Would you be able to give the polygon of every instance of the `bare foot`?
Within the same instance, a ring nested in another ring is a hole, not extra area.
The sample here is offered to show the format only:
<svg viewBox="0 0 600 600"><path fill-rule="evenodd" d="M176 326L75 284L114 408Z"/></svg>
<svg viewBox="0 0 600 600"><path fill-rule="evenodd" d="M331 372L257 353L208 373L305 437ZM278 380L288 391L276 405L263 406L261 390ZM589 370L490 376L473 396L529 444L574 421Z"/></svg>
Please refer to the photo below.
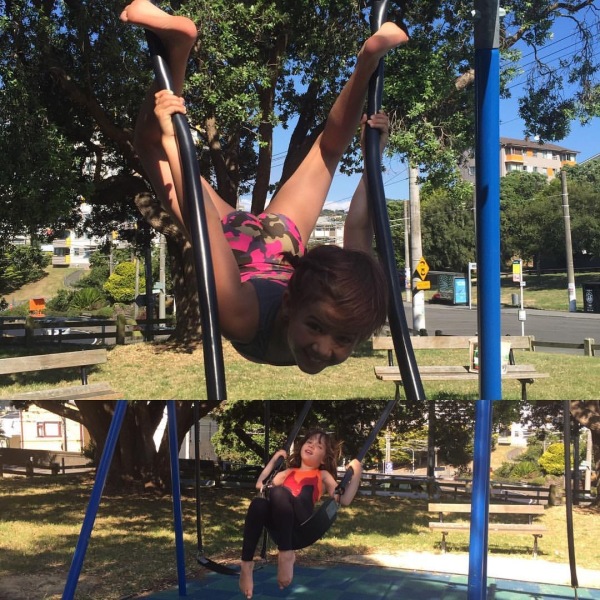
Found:
<svg viewBox="0 0 600 600"><path fill-rule="evenodd" d="M398 46L408 42L409 38L406 32L393 22L385 22L376 33L375 33L365 42L364 49L366 52L378 55L383 55L388 51Z"/></svg>
<svg viewBox="0 0 600 600"><path fill-rule="evenodd" d="M167 43L172 42L182 43L186 38L191 45L196 38L197 32L195 24L187 17L170 15L157 7L148 0L134 0L130 4L125 7L120 16L121 21L150 29L160 37L162 41Z"/></svg>
<svg viewBox="0 0 600 600"><path fill-rule="evenodd" d="M240 589L245 598L251 599L253 594L253 571L254 565L253 561L241 561L241 568L239 584Z"/></svg>
<svg viewBox="0 0 600 600"><path fill-rule="evenodd" d="M295 553L292 549L288 551L279 551L278 556L278 570L277 577L280 589L283 589L291 584L293 577L293 568L295 560Z"/></svg>

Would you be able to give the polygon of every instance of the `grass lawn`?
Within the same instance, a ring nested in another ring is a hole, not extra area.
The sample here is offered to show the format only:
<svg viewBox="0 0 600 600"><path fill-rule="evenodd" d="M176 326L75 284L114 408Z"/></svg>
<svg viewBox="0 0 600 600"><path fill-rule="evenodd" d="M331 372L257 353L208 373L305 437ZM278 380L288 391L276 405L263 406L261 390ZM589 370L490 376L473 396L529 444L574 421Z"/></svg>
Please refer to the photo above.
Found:
<svg viewBox="0 0 600 600"><path fill-rule="evenodd" d="M13 292L6 294L6 300L10 303L17 303L34 298L45 298L46 301L56 295L59 290L65 287L64 281L67 276L82 269L69 267L65 268L56 268L49 266L44 269L45 275L42 279L28 284Z"/></svg>
<svg viewBox="0 0 600 600"><path fill-rule="evenodd" d="M93 482L89 477L61 476L57 478L41 477L33 480L15 479L0 480L0 598L7 586L12 586L11 600L37 599L54 600L60 598ZM77 599L108 600L122 598L144 590L159 589L176 581L171 497L151 494L124 495L105 492L84 564ZM440 533L429 533L427 524L431 516L426 512L426 500L359 497L350 507L344 508L327 536L317 544L299 553L299 563L334 561L346 555L411 551L439 552ZM238 561L244 514L253 492L212 488L204 491L202 504L204 549L207 556L222 562ZM600 548L597 543L598 511L576 507L574 515L578 567L600 570ZM549 530L540 541L540 558L559 563L568 563L565 507L550 507L540 520ZM489 540L489 553L529 559L533 541L530 535L494 535ZM187 571L190 578L201 572L195 561L195 507L193 498L183 497L183 505ZM468 553L468 533L452 533L449 537L449 552ZM43 581L48 588L41 592ZM53 582L54 592L48 586Z"/></svg>
<svg viewBox="0 0 600 600"><path fill-rule="evenodd" d="M374 367L388 364L385 351L373 352L367 342L349 360L318 375L305 375L295 367L274 367L252 363L241 358L226 341L224 347L227 387L229 399L325 399L329 400L367 398L388 400L394 393L394 383L378 381L374 375ZM192 399L205 398L203 359L202 348L188 349L169 344L156 343L119 346L108 350L108 363L91 370L90 382L107 381L127 399ZM540 373L549 373L551 377L538 380L527 388L530 400L578 400L597 399L600 386L600 362L597 357L591 357L515 351L516 364L533 364ZM0 398L20 390L44 389L78 383L79 376L77 369L66 371L0 377ZM477 382L424 382L425 392L428 398L462 397L466 400L475 400L478 394ZM455 365L468 364L467 350L417 350L416 355L418 365ZM520 385L518 381L505 381L503 388L504 399L520 400ZM0 358L16 354L17 348L0 348ZM40 353L40 347L30 353Z"/></svg>

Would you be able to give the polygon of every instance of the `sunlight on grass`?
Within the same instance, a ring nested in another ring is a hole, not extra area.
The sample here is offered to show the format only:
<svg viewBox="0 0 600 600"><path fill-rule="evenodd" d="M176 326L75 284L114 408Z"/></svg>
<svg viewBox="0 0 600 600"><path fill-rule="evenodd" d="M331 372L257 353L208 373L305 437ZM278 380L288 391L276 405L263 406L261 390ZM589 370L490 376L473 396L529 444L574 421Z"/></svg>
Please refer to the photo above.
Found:
<svg viewBox="0 0 600 600"><path fill-rule="evenodd" d="M90 590L78 597L90 600L114 600L145 589L158 589L176 581L171 497L142 494L128 496L104 494L82 573L89 582ZM0 578L21 574L26 578L48 575L66 577L92 485L90 478L62 477L59 483L52 483L52 493L47 494L46 478L33 480L15 479L0 480L0 553ZM307 562L339 559L352 555L409 551L439 552L440 534L429 532L426 500L358 496L350 507L341 509L337 521L325 537L315 545L299 553L299 561ZM202 495L203 535L206 555L219 561L238 562L245 511L254 492L212 488ZM583 568L600 569L600 551L597 541L598 510L577 507L574 512L578 565ZM566 517L564 507L548 508L539 521L549 528L540 542L540 558L562 563L567 561ZM490 553L531 560L531 535L490 535ZM191 575L200 573L196 563L195 504L193 498L183 496L182 503L184 522L187 573ZM450 552L468 552L468 534L452 533L448 539ZM275 551L272 546L268 554L273 558Z"/></svg>

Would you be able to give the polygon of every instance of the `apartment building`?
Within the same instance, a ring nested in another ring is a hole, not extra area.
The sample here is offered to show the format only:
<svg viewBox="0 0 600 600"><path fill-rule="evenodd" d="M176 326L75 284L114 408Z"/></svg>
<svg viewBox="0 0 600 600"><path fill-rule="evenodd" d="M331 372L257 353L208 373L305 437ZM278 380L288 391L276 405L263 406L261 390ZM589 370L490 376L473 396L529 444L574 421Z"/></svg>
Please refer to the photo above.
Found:
<svg viewBox="0 0 600 600"><path fill-rule="evenodd" d="M550 180L554 179L564 165L576 165L576 157L579 151L548 143L539 143L538 141L526 139L522 140L512 138L500 137L500 174L501 178L511 171L523 171L543 174ZM476 167L474 158L470 158L467 163L461 170L464 180L475 182Z"/></svg>
<svg viewBox="0 0 600 600"><path fill-rule="evenodd" d="M317 222L309 240L309 245L318 244L331 244L343 246L343 241L345 214L337 213L335 214L328 214L319 216Z"/></svg>

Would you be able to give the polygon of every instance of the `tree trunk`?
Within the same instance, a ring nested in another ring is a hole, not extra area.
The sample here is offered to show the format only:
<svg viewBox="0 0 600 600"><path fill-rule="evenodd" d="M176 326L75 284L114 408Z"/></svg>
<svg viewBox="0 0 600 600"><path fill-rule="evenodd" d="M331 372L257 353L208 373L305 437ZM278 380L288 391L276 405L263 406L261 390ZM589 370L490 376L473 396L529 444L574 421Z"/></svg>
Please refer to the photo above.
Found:
<svg viewBox="0 0 600 600"><path fill-rule="evenodd" d="M165 415L166 401L135 401L129 402L111 464L108 481L110 485L119 488L126 488L132 485L156 488L160 490L168 490L171 482L168 436L166 425L157 451L154 436ZM75 401L77 411L71 406L61 402L38 401L37 405L53 413L76 420L86 427L93 443L95 464L99 464L116 405L116 401ZM178 449L193 423L193 403L189 401L176 401L176 410ZM200 408L201 418L219 405L217 401L203 401Z"/></svg>
<svg viewBox="0 0 600 600"><path fill-rule="evenodd" d="M600 400L593 400L591 401L572 401L570 407L571 414L581 425L586 427L591 431L594 461L593 470L596 475L596 486L597 492L595 505L600 505Z"/></svg>

